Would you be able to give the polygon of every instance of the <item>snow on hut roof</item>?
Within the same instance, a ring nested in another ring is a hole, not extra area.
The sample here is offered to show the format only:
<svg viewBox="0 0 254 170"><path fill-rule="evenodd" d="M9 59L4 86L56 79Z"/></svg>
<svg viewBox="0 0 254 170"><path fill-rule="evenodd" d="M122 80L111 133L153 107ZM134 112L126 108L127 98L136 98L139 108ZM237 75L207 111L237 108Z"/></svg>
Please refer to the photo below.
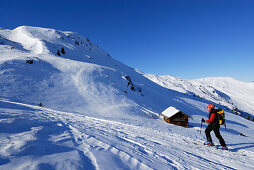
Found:
<svg viewBox="0 0 254 170"><path fill-rule="evenodd" d="M181 110L179 110L174 107L171 106L169 107L161 113L163 114L161 115L168 117L168 118L171 117L180 111Z"/></svg>

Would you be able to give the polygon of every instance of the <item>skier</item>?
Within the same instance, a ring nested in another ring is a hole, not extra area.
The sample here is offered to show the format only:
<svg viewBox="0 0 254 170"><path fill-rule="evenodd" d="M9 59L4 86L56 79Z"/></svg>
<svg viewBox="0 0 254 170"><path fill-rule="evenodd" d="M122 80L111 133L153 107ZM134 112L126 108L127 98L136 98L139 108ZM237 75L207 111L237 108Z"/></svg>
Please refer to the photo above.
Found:
<svg viewBox="0 0 254 170"><path fill-rule="evenodd" d="M207 122L208 124L208 125L205 131L206 136L207 140L208 141L203 144L206 145L212 146L214 145L212 141L212 139L210 133L213 130L215 134L215 135L219 140L221 146L218 147L218 149L228 150L227 149L229 148L227 148L224 140L221 135L219 130L220 126L218 116L216 112L215 111L215 106L213 104L209 104L207 107L207 109L209 113L209 120L206 120L206 121L202 118L201 122Z"/></svg>

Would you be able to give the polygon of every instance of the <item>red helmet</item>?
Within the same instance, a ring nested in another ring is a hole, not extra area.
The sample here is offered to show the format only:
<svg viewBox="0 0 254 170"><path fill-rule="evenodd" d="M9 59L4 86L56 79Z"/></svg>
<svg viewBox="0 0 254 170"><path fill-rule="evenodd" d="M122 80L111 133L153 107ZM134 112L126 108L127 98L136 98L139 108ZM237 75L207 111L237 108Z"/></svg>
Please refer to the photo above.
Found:
<svg viewBox="0 0 254 170"><path fill-rule="evenodd" d="M216 107L212 104L208 104L207 108L214 108Z"/></svg>

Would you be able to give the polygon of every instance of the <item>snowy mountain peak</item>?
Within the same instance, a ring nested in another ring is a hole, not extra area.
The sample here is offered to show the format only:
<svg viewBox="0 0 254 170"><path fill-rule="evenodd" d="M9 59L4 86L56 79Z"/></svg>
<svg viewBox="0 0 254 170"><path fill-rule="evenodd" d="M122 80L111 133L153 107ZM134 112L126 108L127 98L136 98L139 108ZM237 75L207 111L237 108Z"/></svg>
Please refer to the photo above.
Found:
<svg viewBox="0 0 254 170"><path fill-rule="evenodd" d="M70 50L90 50L95 49L95 47L99 48L98 47L91 43L89 39L79 35L79 34L72 32L68 32L58 31L53 29L36 27L24 26L20 26L13 30L3 30L2 33L4 37L11 40L15 42L17 42L23 45L25 49L29 50L35 54L40 54L44 52L49 52L56 53L57 48L66 48Z"/></svg>
<svg viewBox="0 0 254 170"><path fill-rule="evenodd" d="M127 95L130 90L130 94L135 95L139 98L143 96L141 88L142 83L135 83L135 79L141 82L145 78L133 69L110 57L110 55L91 42L89 39L79 35L78 33L59 31L52 29L25 26L21 26L13 30L0 30L1 42L1 58L0 62L3 73L1 77L4 83L1 83L0 86L6 89L0 93L0 97L7 97L16 101L29 102L42 102L51 107L58 108L74 108L74 110L80 110L86 108L87 112L92 112L104 113L105 111L120 112L119 108L124 108L130 105L135 106L135 102ZM15 78L23 76L24 79L15 80L15 85L9 77ZM63 106L63 103L67 103L71 105ZM18 85L21 89L15 89ZM69 107L74 104L77 107ZM116 106L111 107L112 103ZM55 94L52 96L47 94Z"/></svg>

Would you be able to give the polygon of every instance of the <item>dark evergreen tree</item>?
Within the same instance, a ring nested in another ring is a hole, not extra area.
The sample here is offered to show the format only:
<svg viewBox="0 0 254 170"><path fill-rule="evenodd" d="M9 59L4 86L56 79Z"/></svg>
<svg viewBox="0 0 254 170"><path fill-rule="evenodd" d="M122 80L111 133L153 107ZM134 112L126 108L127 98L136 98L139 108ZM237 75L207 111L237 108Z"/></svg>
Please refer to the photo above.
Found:
<svg viewBox="0 0 254 170"><path fill-rule="evenodd" d="M61 48L61 53L64 54L65 54L65 52L64 48Z"/></svg>
<svg viewBox="0 0 254 170"><path fill-rule="evenodd" d="M59 57L60 55L60 51L58 49L57 54Z"/></svg>
<svg viewBox="0 0 254 170"><path fill-rule="evenodd" d="M133 91L135 91L135 88L132 84L131 89Z"/></svg>

